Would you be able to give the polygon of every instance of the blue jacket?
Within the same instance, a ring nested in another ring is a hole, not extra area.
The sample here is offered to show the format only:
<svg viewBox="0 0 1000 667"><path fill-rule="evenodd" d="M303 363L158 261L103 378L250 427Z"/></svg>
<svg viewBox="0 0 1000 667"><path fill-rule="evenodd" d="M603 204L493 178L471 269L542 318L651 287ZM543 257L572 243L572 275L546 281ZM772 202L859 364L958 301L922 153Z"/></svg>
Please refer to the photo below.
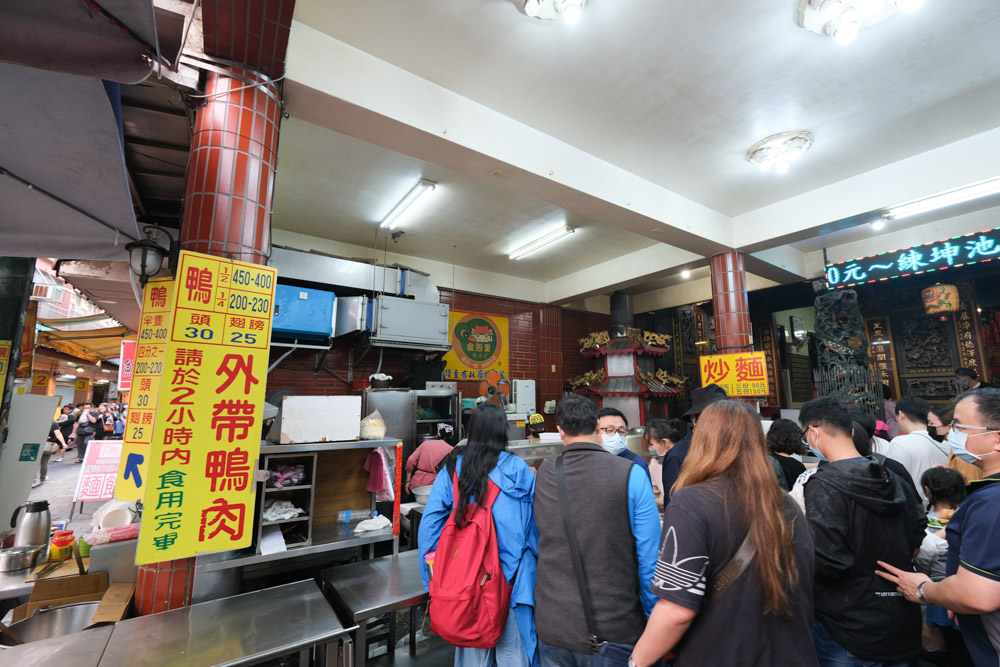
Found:
<svg viewBox="0 0 1000 667"><path fill-rule="evenodd" d="M533 515L534 474L523 460L507 452L502 452L495 467L488 476L502 491L493 506L493 516L496 529L500 562L508 582L513 582L511 604L521 637L533 667L537 667L538 659L534 612L534 590L536 574L538 534ZM418 541L422 582L428 588L429 577L425 557L427 553L436 550L440 536L453 508L453 485L446 468L436 475L421 522ZM463 456L458 456L455 473L460 474Z"/></svg>
<svg viewBox="0 0 1000 667"><path fill-rule="evenodd" d="M638 455L626 448L621 451L617 456L630 460L643 469L646 474L647 478L651 480L651 476L648 464L642 456Z"/></svg>

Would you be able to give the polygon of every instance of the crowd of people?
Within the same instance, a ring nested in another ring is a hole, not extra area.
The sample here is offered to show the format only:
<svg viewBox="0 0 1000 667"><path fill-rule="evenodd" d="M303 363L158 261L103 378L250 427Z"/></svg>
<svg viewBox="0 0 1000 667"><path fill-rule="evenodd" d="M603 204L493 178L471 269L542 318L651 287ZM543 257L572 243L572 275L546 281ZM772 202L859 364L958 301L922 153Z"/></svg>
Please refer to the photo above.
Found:
<svg viewBox="0 0 1000 667"><path fill-rule="evenodd" d="M82 464L89 444L92 440L123 439L128 404L102 402L95 408L92 402L83 402L76 405L69 403L62 405L57 416L51 425L44 445L39 457L39 468L33 487L39 486L48 480L48 467L51 462L63 462L67 452L76 449L76 464Z"/></svg>
<svg viewBox="0 0 1000 667"><path fill-rule="evenodd" d="M920 398L905 395L893 406L898 435L888 439L888 423L831 397L817 398L802 405L798 420L763 420L746 402L729 399L718 385L694 390L689 420L651 420L643 432L651 465L626 447L627 420L618 410L596 410L590 401L577 397L561 400L554 415L564 451L533 469L506 451L506 419L500 407L484 404L472 413L467 440L448 452L437 468L419 532L422 577L431 590L432 628L435 614L433 579L448 566L434 554L448 521L463 527L488 488L500 490L491 507L502 573L511 590L502 633L494 645L456 645L456 665L587 667L594 665L743 665L902 666L944 655L946 665L1000 665L1000 486L1000 389L971 387L951 406L933 408Z"/></svg>

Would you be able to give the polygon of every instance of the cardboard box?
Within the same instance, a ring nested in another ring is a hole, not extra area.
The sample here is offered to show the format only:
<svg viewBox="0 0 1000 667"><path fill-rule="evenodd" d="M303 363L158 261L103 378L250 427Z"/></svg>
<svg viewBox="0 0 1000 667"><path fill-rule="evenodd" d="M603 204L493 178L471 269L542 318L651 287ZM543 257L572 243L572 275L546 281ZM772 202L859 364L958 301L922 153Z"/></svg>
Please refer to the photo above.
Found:
<svg viewBox="0 0 1000 667"><path fill-rule="evenodd" d="M40 607L56 607L69 604L98 601L101 603L93 617L91 626L122 620L129 615L134 594L135 583L120 583L109 585L107 572L81 575L52 580L44 580L36 582L28 602L15 608L12 617L14 622L27 618Z"/></svg>

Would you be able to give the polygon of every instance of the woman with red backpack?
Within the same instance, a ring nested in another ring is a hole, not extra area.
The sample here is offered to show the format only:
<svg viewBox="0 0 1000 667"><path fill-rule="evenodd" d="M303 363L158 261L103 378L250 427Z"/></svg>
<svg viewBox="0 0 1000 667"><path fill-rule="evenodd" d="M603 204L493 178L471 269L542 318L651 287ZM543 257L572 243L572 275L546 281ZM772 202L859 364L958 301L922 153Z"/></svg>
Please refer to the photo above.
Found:
<svg viewBox="0 0 1000 667"><path fill-rule="evenodd" d="M537 534L533 514L534 476L525 461L507 452L507 419L501 407L487 402L474 410L469 422L468 441L460 444L443 462L429 495L419 531L419 549L423 582L430 592L429 612L432 630L456 646L455 667L536 667L538 662L534 615L534 592L537 552Z"/></svg>

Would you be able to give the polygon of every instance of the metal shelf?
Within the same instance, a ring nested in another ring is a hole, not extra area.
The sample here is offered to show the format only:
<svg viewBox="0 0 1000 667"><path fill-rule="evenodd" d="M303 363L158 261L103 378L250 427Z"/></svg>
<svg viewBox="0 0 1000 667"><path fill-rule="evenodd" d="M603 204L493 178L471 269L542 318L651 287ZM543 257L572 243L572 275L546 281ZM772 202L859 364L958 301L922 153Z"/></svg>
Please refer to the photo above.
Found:
<svg viewBox="0 0 1000 667"><path fill-rule="evenodd" d="M278 444L268 441L261 441L260 454L293 454L297 452L305 452L328 451L356 449L372 449L376 447L395 447L400 440L396 438L385 438L377 440L360 440L333 442L301 443L295 444Z"/></svg>
<svg viewBox="0 0 1000 667"><path fill-rule="evenodd" d="M298 516L290 518L279 520L266 521L262 521L260 525L263 526L268 526L308 520L312 517L308 516Z"/></svg>
<svg viewBox="0 0 1000 667"><path fill-rule="evenodd" d="M281 488L271 487L264 487L264 493L275 492L290 491L306 489L310 489L314 487L311 483L307 485L303 485L289 486Z"/></svg>
<svg viewBox="0 0 1000 667"><path fill-rule="evenodd" d="M450 417L444 417L446 418L422 419L418 419L414 422L418 424L439 423L445 423L454 422L456 418Z"/></svg>
<svg viewBox="0 0 1000 667"><path fill-rule="evenodd" d="M203 572L217 571L304 556L367 545L379 542L388 542L394 539L392 527L354 535L352 524L329 524L320 526L314 525L312 531L312 544L308 546L292 548L286 551L266 555L256 554L249 550L235 551L198 555L196 563L197 570Z"/></svg>

